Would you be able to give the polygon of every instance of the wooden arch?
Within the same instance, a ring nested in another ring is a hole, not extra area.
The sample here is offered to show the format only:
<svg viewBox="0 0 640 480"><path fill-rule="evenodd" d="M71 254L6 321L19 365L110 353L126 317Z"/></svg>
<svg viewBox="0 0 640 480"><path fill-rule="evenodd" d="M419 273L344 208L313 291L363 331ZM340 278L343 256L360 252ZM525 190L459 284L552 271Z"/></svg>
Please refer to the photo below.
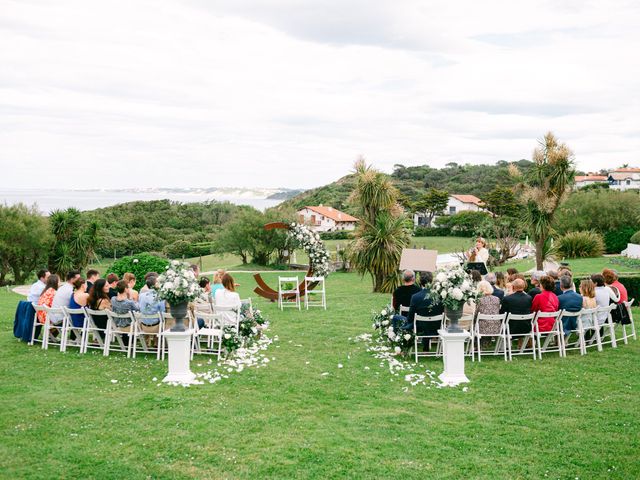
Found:
<svg viewBox="0 0 640 480"><path fill-rule="evenodd" d="M274 301L278 300L278 292L267 285L265 281L262 278L260 273L254 274L254 278L258 286L254 290L255 293L264 298ZM282 229L288 230L291 227L286 223L280 222L275 222L264 225L265 230ZM305 292L305 284L304 279L299 286L300 295L303 296ZM309 268L306 274L309 277L313 276L313 270L310 261L309 264ZM283 297L287 299L293 298L293 294L287 294ZM315 283L310 285L310 290L314 288L316 285Z"/></svg>

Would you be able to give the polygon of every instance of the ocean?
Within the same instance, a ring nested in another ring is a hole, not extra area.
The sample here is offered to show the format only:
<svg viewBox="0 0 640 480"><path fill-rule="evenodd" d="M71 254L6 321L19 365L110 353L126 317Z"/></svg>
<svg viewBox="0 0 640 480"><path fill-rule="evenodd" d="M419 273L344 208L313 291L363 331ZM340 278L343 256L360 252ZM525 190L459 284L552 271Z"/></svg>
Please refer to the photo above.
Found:
<svg viewBox="0 0 640 480"><path fill-rule="evenodd" d="M282 200L277 200L248 196L224 196L207 193L186 193L165 191L153 192L120 191L98 190L65 190L11 189L0 189L0 203L12 205L21 202L29 206L36 204L40 211L47 215L54 210L74 207L80 210L91 210L133 201L144 201L164 199L186 203L203 202L208 200L227 201L239 205L248 205L260 210L272 207L282 202Z"/></svg>

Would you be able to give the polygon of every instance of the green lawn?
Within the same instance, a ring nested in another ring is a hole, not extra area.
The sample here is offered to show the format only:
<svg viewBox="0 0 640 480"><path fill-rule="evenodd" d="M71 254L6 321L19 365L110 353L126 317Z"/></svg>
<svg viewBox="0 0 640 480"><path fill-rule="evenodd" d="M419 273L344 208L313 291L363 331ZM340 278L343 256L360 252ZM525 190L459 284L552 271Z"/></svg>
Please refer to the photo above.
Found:
<svg viewBox="0 0 640 480"><path fill-rule="evenodd" d="M279 311L274 304L253 298L272 321L271 334L280 337L268 350L273 359L266 368L246 369L218 383L187 387L156 386L167 365L150 357L131 359L117 353L105 358L97 353L46 351L19 343L12 335L12 319L18 295L0 291L0 430L0 478L167 478L322 478L366 479L451 478L524 479L535 478L625 479L640 478L640 369L638 341L599 353L591 349L585 358L571 353L566 360L548 354L541 362L519 357L511 363L484 357L482 363L468 363L469 388L408 388L402 377L392 376L363 346L348 339L371 329L370 311L385 304L389 296L370 294L370 283L355 274L334 274L328 278L328 311ZM249 274L237 274L243 298L249 295L254 283ZM192 368L199 373L210 369L202 358L196 358ZM440 373L441 360L429 359L420 363ZM264 276L274 284L275 273Z"/></svg>
<svg viewBox="0 0 640 480"><path fill-rule="evenodd" d="M562 262L567 262L575 275L580 276L601 272L605 268L611 268L615 270L620 274L636 274L640 273L640 269L614 263L612 260L623 257L599 257L597 258L564 259ZM535 258L520 260L506 263L501 269L504 270L509 267L517 268L519 271L524 272L534 268L535 266Z"/></svg>

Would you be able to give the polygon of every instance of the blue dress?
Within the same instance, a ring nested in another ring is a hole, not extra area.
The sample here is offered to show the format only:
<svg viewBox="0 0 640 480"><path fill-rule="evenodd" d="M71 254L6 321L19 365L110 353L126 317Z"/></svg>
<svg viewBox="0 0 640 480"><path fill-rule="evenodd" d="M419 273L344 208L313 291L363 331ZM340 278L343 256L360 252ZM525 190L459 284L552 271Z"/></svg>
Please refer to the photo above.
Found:
<svg viewBox="0 0 640 480"><path fill-rule="evenodd" d="M74 327L82 327L84 323L84 318L85 318L84 314L71 314L72 323ZM72 294L69 305L69 308L74 309L79 309L84 308L83 306L78 304L75 300L74 296Z"/></svg>

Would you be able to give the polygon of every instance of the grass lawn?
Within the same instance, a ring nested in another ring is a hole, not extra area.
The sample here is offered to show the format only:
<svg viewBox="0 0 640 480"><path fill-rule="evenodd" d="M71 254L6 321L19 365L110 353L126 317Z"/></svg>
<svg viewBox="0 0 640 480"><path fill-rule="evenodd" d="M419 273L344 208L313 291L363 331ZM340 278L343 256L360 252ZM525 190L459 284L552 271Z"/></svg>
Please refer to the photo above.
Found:
<svg viewBox="0 0 640 480"><path fill-rule="evenodd" d="M592 350L584 358L572 353L564 360L550 354L540 361L517 357L512 363L485 357L481 363L466 363L471 382L466 392L461 388L408 388L402 377L393 377L363 346L348 339L371 329L370 311L385 304L389 296L370 294L370 282L353 274L335 274L327 280L329 310L279 312L274 304L253 299L272 321L271 334L280 337L268 350L273 359L266 368L246 369L220 382L187 388L156 385L166 371L166 364L144 356L134 360L117 353L105 358L97 353L46 351L18 342L12 335L12 320L18 295L0 291L0 430L0 478L129 478L133 479L228 478L320 478L369 479L452 478L523 479L536 478L625 479L640 478L640 361L640 341L599 352ZM249 274L237 274L242 298L249 295L254 283ZM195 357L193 371L208 371L202 358ZM420 361L440 373L441 360ZM264 275L273 285L276 274Z"/></svg>
<svg viewBox="0 0 640 480"><path fill-rule="evenodd" d="M567 262L575 275L579 276L588 275L601 272L605 268L610 268L616 270L620 275L629 274L640 274L640 269L625 265L617 264L611 261L622 257L599 257L595 258L589 258L567 259L561 261ZM506 271L506 268L513 267L523 272L533 269L535 266L535 258L507 262L501 269Z"/></svg>

